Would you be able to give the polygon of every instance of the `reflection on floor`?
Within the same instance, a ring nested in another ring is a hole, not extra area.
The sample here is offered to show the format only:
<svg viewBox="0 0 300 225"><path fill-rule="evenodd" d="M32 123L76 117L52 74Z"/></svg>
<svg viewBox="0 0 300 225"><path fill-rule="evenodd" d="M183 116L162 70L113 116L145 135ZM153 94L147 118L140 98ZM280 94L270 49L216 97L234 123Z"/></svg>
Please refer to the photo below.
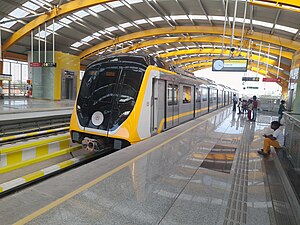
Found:
<svg viewBox="0 0 300 225"><path fill-rule="evenodd" d="M215 145L214 147L209 153L201 165L202 168L205 168L217 171L226 173L230 173L235 154L236 148L228 147L230 146L225 146Z"/></svg>
<svg viewBox="0 0 300 225"><path fill-rule="evenodd" d="M74 100L70 100L54 101L48 100L36 99L24 97L15 97L7 98L7 97L4 99L0 99L0 113L2 112L6 113L8 112L23 111L34 110L32 109L39 110L43 110L57 108L69 108L73 107L74 103Z"/></svg>

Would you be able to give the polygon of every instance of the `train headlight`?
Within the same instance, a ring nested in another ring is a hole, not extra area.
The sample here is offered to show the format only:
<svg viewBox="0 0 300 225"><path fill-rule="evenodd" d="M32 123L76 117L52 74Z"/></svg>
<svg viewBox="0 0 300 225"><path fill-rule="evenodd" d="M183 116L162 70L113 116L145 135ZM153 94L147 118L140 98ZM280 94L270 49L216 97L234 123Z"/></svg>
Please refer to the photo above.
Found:
<svg viewBox="0 0 300 225"><path fill-rule="evenodd" d="M95 126L99 126L101 123L102 125L102 123L104 119L103 113L99 111L97 111L93 113L92 118L92 122Z"/></svg>

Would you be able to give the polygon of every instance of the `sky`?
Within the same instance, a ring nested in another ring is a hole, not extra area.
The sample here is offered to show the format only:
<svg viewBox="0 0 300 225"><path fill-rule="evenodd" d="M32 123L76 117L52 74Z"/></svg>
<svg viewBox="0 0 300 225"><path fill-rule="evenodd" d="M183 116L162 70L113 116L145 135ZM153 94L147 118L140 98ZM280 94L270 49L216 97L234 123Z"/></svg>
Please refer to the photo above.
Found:
<svg viewBox="0 0 300 225"><path fill-rule="evenodd" d="M215 81L216 83L224 85L238 90L241 96L248 96L250 97L254 95L259 96L269 95L274 96L281 96L281 87L277 83L271 82L262 82L263 77L255 72L250 71L244 72L212 72L212 68L209 68L194 72L195 76L208 78ZM260 77L259 82L249 81L242 81L242 77ZM251 87L258 87L258 89L251 89Z"/></svg>

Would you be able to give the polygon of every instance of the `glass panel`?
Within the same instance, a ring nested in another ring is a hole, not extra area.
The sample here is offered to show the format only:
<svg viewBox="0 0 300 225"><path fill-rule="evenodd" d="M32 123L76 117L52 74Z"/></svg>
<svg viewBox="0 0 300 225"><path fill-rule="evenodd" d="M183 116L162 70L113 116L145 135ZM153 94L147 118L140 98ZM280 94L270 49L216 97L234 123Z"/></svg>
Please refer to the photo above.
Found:
<svg viewBox="0 0 300 225"><path fill-rule="evenodd" d="M9 14L9 15L17 18L21 18L27 16L29 13L19 8L17 8L10 13Z"/></svg>
<svg viewBox="0 0 300 225"><path fill-rule="evenodd" d="M80 41L87 42L88 42L94 39L93 37L89 36L88 36L84 38Z"/></svg>
<svg viewBox="0 0 300 225"><path fill-rule="evenodd" d="M81 18L85 17L89 15L90 15L90 14L83 10L81 10L79 11L74 13L74 15L75 15Z"/></svg>
<svg viewBox="0 0 300 225"><path fill-rule="evenodd" d="M160 17L153 17L148 19L151 20L153 22L163 21L164 20Z"/></svg>
<svg viewBox="0 0 300 225"><path fill-rule="evenodd" d="M196 99L195 100L196 102L200 102L201 100L201 92L199 88L196 88L195 95Z"/></svg>
<svg viewBox="0 0 300 225"><path fill-rule="evenodd" d="M64 18L60 20L59 21L66 24L70 24L72 21L66 18Z"/></svg>
<svg viewBox="0 0 300 225"><path fill-rule="evenodd" d="M111 58L111 61L105 62L105 61L100 64L91 68L86 71L82 81L77 103L77 112L79 120L82 126L105 130L116 130L122 122L128 117L134 106L143 76L145 69L136 66L136 63L129 63L125 61L114 61ZM92 121L92 116L97 111L102 112L104 119L100 125L95 125Z"/></svg>
<svg viewBox="0 0 300 225"><path fill-rule="evenodd" d="M111 27L110 27L106 29L105 30L109 32L111 32L119 29L113 26Z"/></svg>
<svg viewBox="0 0 300 225"><path fill-rule="evenodd" d="M202 102L206 102L208 98L208 89L206 88L202 88Z"/></svg>
<svg viewBox="0 0 300 225"><path fill-rule="evenodd" d="M106 4L113 8L115 8L125 5L123 3L119 2L111 2Z"/></svg>
<svg viewBox="0 0 300 225"><path fill-rule="evenodd" d="M97 6L90 7L89 9L97 13L102 12L100 11L105 11L106 9L106 8L100 5L95 5Z"/></svg>
<svg viewBox="0 0 300 225"><path fill-rule="evenodd" d="M173 95L174 99L174 105L177 105L179 100L179 98L178 91L179 93L178 85L174 85L174 93L173 91L174 97Z"/></svg>
<svg viewBox="0 0 300 225"><path fill-rule="evenodd" d="M168 84L167 93L167 97L168 105L173 105L173 99L172 97L173 93L172 95L173 89L172 84Z"/></svg>
<svg viewBox="0 0 300 225"><path fill-rule="evenodd" d="M29 2L26 2L22 5L28 8L29 9L34 10L36 10L41 7L37 5L32 3L33 2L27 1Z"/></svg>
<svg viewBox="0 0 300 225"><path fill-rule="evenodd" d="M9 28L13 26L13 25L17 23L16 21L14 21L10 22L3 23L0 25L6 28ZM8 18L2 18L0 21L1 22L3 22L11 19Z"/></svg>
<svg viewBox="0 0 300 225"><path fill-rule="evenodd" d="M71 45L71 46L76 48L84 44L81 44L83 43L77 42Z"/></svg>
<svg viewBox="0 0 300 225"><path fill-rule="evenodd" d="M22 65L22 83L26 83L28 79L28 65Z"/></svg>

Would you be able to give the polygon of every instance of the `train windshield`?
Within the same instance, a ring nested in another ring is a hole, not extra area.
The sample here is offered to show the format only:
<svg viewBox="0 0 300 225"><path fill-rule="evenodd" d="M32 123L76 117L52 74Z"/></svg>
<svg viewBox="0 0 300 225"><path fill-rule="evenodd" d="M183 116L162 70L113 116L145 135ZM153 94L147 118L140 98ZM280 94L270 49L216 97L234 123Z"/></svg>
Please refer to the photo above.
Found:
<svg viewBox="0 0 300 225"><path fill-rule="evenodd" d="M85 127L93 128L110 131L117 129L126 119L132 110L135 104L140 86L146 67L135 64L115 62L106 62L88 69L83 78L77 102L77 114L81 125Z"/></svg>

